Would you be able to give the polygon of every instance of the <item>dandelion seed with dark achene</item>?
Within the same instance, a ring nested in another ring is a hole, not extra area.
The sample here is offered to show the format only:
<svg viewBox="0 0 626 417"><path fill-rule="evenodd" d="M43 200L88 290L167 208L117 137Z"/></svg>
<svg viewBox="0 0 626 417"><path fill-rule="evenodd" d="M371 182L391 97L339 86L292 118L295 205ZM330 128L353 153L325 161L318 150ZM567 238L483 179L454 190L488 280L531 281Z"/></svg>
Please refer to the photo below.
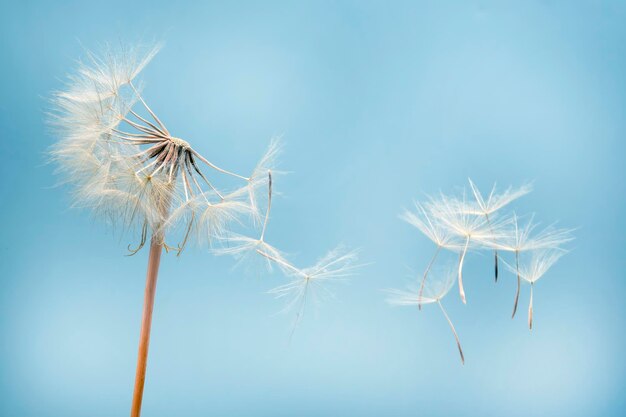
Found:
<svg viewBox="0 0 626 417"><path fill-rule="evenodd" d="M511 187L508 188L503 192L499 194L496 193L496 185L494 184L490 193L486 199L483 196L478 188L471 179L468 178L469 184L475 199L475 208L469 207L471 213L485 216L487 223L491 225L490 217L495 213L515 200L529 193L533 189L530 185L526 184L516 189ZM498 277L498 254L497 249L494 249L494 270L495 280L497 283Z"/></svg>
<svg viewBox="0 0 626 417"><path fill-rule="evenodd" d="M88 63L81 64L75 75L70 76L67 87L54 95L52 122L61 138L51 151L52 159L58 163L59 170L74 187L74 197L77 205L92 208L96 214L115 223L121 223L124 229L141 231L136 247L128 246L129 254L134 255L146 244L150 234L150 245L139 348L131 413L131 417L139 417L142 402L155 291L162 250L175 251L180 255L190 240L212 244L232 235L234 225L243 224L246 219L253 219L253 228L261 216L256 202L258 191L268 186L271 205L271 170L279 146L273 140L268 150L249 176L239 174L218 166L193 147L191 143L173 135L149 105L136 78L158 51L159 47L145 48L125 48L106 51L102 58L88 52ZM233 191L219 190L209 179L209 171L231 180L237 185ZM268 207L259 246L276 260L281 254L263 242L269 211ZM165 238L181 237L175 247L167 244Z"/></svg>
<svg viewBox="0 0 626 417"><path fill-rule="evenodd" d="M513 319L517 310L521 287L521 275L519 266L520 258L520 254L524 252L538 250L559 249L562 245L572 240L571 230L567 229L558 229L553 226L549 226L536 233L535 231L538 226L534 221L534 216L530 216L524 225L520 225L520 218L514 213L511 222L507 223L508 229L503 233L486 239L482 239L482 243L489 247L514 253L515 259L515 271L517 278L517 284L512 315Z"/></svg>
<svg viewBox="0 0 626 417"><path fill-rule="evenodd" d="M488 223L484 216L474 214L471 210L471 205L467 201L464 194L461 200L441 194L438 199L431 199L428 204L429 210L436 216L438 220L451 236L454 236L462 242L462 249L459 256L458 267L458 278L460 298L466 304L466 299L463 284L463 267L466 255L470 248L470 243L492 239L498 235L506 222L505 218Z"/></svg>
<svg viewBox="0 0 626 417"><path fill-rule="evenodd" d="M464 355L458 334L441 301L448 293L454 284L456 275L454 267L450 266L435 271L427 282L423 291L410 286L407 290L387 290L389 296L387 300L390 304L402 306L407 306L437 303L445 318L454 336L460 356L462 364L464 364Z"/></svg>
<svg viewBox="0 0 626 417"><path fill-rule="evenodd" d="M436 245L436 249L425 270L421 280L419 293L422 294L428 274L442 249L455 250L459 250L459 244L447 230L429 210L422 204L415 202L414 211L406 210L400 215L400 218L416 228L431 240ZM418 304L418 309L421 309L421 304Z"/></svg>
<svg viewBox="0 0 626 417"><path fill-rule="evenodd" d="M528 325L530 330L532 330L533 324L533 291L535 283L546 274L546 273L567 251L557 248L548 248L546 249L534 249L530 251L530 259L514 267L505 262L508 269L517 273L522 279L530 284L530 297L528 311Z"/></svg>

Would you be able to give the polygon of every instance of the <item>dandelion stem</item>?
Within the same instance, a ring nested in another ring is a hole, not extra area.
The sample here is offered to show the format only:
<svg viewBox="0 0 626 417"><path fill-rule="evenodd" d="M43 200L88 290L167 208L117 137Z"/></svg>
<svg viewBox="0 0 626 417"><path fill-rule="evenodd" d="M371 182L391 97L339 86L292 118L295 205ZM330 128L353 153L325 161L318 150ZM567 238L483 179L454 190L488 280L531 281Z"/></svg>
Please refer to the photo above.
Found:
<svg viewBox="0 0 626 417"><path fill-rule="evenodd" d="M470 240L470 236L467 236L463 251L462 252L459 259L458 280L460 297L461 297L463 303L466 304L466 300L462 277L462 272L465 255L466 255Z"/></svg>
<svg viewBox="0 0 626 417"><path fill-rule="evenodd" d="M451 329L455 338L460 355L462 364L464 364L464 356L458 335L453 324L450 319L439 299L438 298L437 302Z"/></svg>
<svg viewBox="0 0 626 417"><path fill-rule="evenodd" d="M131 411L131 417L139 417L140 413L146 374L147 358L149 345L152 317L158 272L162 250L162 238L154 234L151 240L146 279L146 283L142 318L135 383Z"/></svg>
<svg viewBox="0 0 626 417"><path fill-rule="evenodd" d="M424 272L420 287L419 294L419 298L420 302L418 304L418 308L420 311L422 307L421 305L421 301L425 284L426 279L428 274L438 255L442 247L442 246L438 245L437 249L434 254L429 263L425 271Z"/></svg>
<svg viewBox="0 0 626 417"><path fill-rule="evenodd" d="M515 252L516 257L516 261L517 283L517 288L515 297L514 306L511 319L512 318L516 317L515 316L518 304L521 286L521 281L519 269L519 251Z"/></svg>

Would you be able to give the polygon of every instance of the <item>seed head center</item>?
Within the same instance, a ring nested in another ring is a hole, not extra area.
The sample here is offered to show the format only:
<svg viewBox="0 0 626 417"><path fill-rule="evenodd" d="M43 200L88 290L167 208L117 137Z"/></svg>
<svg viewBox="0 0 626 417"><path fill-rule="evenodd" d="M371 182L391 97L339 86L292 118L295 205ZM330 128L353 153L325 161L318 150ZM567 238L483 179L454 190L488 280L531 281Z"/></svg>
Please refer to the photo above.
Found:
<svg viewBox="0 0 626 417"><path fill-rule="evenodd" d="M191 148L188 142L182 139L175 137L171 137L170 140L173 144L184 149L187 149Z"/></svg>

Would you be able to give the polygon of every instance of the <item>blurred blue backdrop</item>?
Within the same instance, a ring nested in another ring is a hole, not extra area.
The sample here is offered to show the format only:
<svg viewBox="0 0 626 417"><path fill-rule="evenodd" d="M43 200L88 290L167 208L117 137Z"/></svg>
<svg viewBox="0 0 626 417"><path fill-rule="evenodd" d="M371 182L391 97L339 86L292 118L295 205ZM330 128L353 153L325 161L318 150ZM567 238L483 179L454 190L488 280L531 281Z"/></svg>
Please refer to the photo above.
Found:
<svg viewBox="0 0 626 417"><path fill-rule="evenodd" d="M69 188L59 186L44 153L55 140L44 123L49 98L87 48L96 49L105 42L163 39L165 47L144 72L147 98L171 129L222 166L245 172L253 166L273 135L283 135L285 146L277 187L282 195L275 203L268 239L304 266L338 243L360 248L366 266L356 278L333 289L336 297L308 310L291 343L288 338L293 315L276 315L283 305L264 292L285 281L280 277L232 270L232 259L214 257L204 248L191 249L180 258L165 255L158 285L143 416L412 416L419 415L530 416L621 416L625 405L625 241L626 5L615 2L521 2L514 6L495 2L219 2L1 2L0 9L0 134L3 143L0 170L0 416L120 416L128 413L132 393L147 251L125 258L128 239L112 232L87 212L70 208ZM535 330L526 329L527 290L522 294L522 315L510 320L515 283L511 274L493 285L491 256L470 255L466 265L467 306L461 305L455 290L445 301L466 350L466 366L461 366L450 330L437 309L389 308L380 289L403 286L411 269L422 271L434 247L396 216L417 197L466 184L469 175L483 188L534 181L535 191L514 205L519 213L537 212L537 219L578 228L572 254L563 258L535 288Z"/></svg>

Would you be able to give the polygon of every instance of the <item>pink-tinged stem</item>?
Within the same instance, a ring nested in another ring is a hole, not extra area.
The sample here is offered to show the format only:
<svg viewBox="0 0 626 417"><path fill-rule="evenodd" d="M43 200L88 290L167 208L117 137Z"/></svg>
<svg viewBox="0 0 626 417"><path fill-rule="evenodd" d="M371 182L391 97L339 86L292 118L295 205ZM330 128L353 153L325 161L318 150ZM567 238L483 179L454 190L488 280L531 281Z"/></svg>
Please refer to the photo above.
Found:
<svg viewBox="0 0 626 417"><path fill-rule="evenodd" d="M131 411L131 417L139 417L140 415L146 372L153 308L159 267L162 250L162 239L158 236L152 236L147 271L143 310L138 355L135 383Z"/></svg>
<svg viewBox="0 0 626 417"><path fill-rule="evenodd" d="M464 356L460 342L460 341L454 326L451 321L446 312L443 306L440 301L441 300L437 300L437 302L449 325L452 331L455 338L460 355L462 364L464 365Z"/></svg>
<svg viewBox="0 0 626 417"><path fill-rule="evenodd" d="M467 252L468 246L470 241L470 237L468 236L466 240L464 248L460 256L459 261L458 277L459 291L461 299L464 304L466 304L466 300L465 293L463 285L462 274L463 265L465 256Z"/></svg>
<svg viewBox="0 0 626 417"><path fill-rule="evenodd" d="M521 282L519 270L519 251L516 251L516 260L517 282L517 287L513 310L512 315L512 319L515 316L518 304L520 293L521 286Z"/></svg>

